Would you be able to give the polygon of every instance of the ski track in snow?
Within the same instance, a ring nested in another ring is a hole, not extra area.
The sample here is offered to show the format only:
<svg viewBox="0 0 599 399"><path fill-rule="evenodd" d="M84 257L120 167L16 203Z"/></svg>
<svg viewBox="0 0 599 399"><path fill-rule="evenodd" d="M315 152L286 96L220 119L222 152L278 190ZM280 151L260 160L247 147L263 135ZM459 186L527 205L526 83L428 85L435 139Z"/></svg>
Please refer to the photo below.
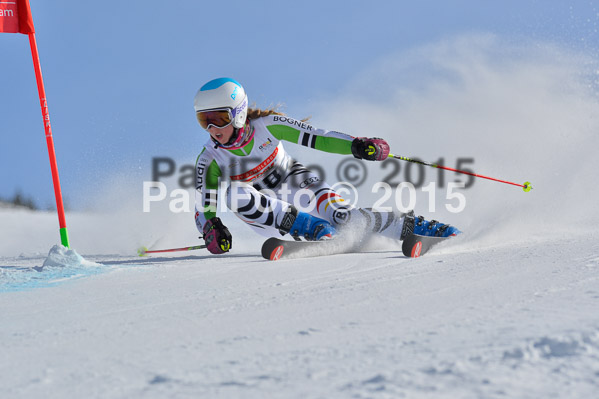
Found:
<svg viewBox="0 0 599 399"><path fill-rule="evenodd" d="M86 257L90 260L104 264L105 271L36 288L1 294L0 351L2 357L0 395L7 398L116 397L328 398L467 397L590 397L599 390L599 275L598 235L469 249L466 241L442 248L419 259L406 259L400 252L382 251L273 262L265 261L255 253L223 257L188 255L139 259L125 256ZM19 267L40 263L40 258L17 258ZM3 266L12 260L0 258Z"/></svg>

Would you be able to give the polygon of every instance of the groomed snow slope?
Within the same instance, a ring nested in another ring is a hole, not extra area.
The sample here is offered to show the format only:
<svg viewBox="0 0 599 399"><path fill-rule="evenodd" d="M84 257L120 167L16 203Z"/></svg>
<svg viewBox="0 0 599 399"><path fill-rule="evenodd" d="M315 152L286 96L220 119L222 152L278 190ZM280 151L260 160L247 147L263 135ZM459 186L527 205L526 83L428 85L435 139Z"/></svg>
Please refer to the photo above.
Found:
<svg viewBox="0 0 599 399"><path fill-rule="evenodd" d="M49 285L40 270L40 289L28 279L21 290L0 294L0 395L9 398L63 397L129 398L190 397L223 398L474 397L591 397L599 388L599 243L597 231L563 238L531 239L505 245L477 246L462 237L419 259L407 259L395 251L373 251L366 253L274 262L265 261L253 250L222 258L198 253L143 259L118 255L88 256L87 260L101 263L58 272ZM9 268L30 268L42 265L45 256L0 257L4 277L19 273Z"/></svg>

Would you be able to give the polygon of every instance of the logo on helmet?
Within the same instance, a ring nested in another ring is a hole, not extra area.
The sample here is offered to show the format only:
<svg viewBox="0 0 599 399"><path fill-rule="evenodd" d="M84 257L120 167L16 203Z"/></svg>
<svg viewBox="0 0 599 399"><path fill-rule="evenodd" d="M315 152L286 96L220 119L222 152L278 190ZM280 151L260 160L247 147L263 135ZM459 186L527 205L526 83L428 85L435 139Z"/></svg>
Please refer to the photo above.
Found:
<svg viewBox="0 0 599 399"><path fill-rule="evenodd" d="M233 116L237 116L239 114L246 108L247 104L247 97L239 106L234 109Z"/></svg>
<svg viewBox="0 0 599 399"><path fill-rule="evenodd" d="M238 85L237 87L236 85L230 97L234 100L235 100L237 93L238 89Z"/></svg>

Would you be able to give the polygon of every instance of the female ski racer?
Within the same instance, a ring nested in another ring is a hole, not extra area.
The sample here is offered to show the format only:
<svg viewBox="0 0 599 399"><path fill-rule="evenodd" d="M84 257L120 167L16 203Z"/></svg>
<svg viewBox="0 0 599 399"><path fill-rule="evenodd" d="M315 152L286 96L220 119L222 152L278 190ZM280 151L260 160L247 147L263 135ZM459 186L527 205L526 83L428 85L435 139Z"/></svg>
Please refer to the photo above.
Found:
<svg viewBox="0 0 599 399"><path fill-rule="evenodd" d="M361 160L382 161L388 158L389 146L382 138L353 137L343 133L316 128L305 122L291 118L272 109L266 110L248 108L248 99L242 85L230 78L219 78L210 81L201 87L195 97L194 106L199 123L211 136L196 160L196 205L195 220L209 251L216 255L228 252L232 246L232 235L216 214L220 180L227 181L226 202L229 209L252 228L266 236L289 235L297 240L303 239L310 241L328 239L344 228L359 229L366 234L372 232L401 241L411 233L433 236L449 236L459 233L457 228L434 221L427 221L420 216L415 218L413 211L401 215L351 206L325 182L318 176L290 157L282 143L286 141L329 153L352 155Z"/></svg>

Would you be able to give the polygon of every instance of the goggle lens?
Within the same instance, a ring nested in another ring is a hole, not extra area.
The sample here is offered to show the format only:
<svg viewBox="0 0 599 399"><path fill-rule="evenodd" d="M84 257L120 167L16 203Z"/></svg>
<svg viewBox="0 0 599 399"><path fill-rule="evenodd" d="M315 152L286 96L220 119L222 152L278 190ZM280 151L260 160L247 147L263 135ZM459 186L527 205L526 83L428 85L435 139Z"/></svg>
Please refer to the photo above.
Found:
<svg viewBox="0 0 599 399"><path fill-rule="evenodd" d="M231 111L228 109L224 110L219 110L201 111L196 113L197 119L202 128L207 130L210 126L214 126L218 128L222 128L227 126L232 123L232 118Z"/></svg>

